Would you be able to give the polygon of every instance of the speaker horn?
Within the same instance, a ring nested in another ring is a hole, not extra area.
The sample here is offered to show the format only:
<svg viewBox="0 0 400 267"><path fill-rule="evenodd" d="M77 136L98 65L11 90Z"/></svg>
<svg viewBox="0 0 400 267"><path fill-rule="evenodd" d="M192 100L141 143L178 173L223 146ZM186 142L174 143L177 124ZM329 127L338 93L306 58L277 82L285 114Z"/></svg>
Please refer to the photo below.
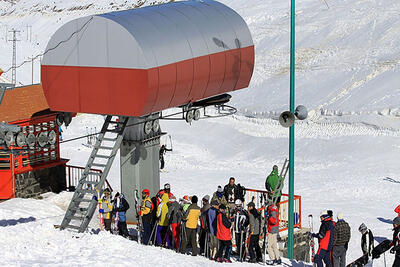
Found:
<svg viewBox="0 0 400 267"><path fill-rule="evenodd" d="M44 147L47 144L48 140L48 136L46 132L41 132L38 136L38 143L40 147Z"/></svg>
<svg viewBox="0 0 400 267"><path fill-rule="evenodd" d="M31 149L34 148L36 141L36 136L32 133L28 134L28 135L26 139L27 144Z"/></svg>
<svg viewBox="0 0 400 267"><path fill-rule="evenodd" d="M295 116L300 120L304 120L306 119L308 115L308 111L306 107L302 105L300 105L296 107L295 112Z"/></svg>
<svg viewBox="0 0 400 267"><path fill-rule="evenodd" d="M21 132L17 134L16 139L16 143L18 147L22 147L26 145L26 137L24 133L22 132Z"/></svg>
<svg viewBox="0 0 400 267"><path fill-rule="evenodd" d="M295 116L289 111L284 111L279 117L279 121L282 126L286 128L290 127L294 124L295 120Z"/></svg>

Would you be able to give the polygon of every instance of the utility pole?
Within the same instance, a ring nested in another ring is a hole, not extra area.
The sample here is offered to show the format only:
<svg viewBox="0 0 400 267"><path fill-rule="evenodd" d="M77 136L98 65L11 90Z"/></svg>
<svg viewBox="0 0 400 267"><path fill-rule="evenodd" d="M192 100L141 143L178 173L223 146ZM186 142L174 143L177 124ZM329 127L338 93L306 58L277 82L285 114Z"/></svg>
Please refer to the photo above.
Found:
<svg viewBox="0 0 400 267"><path fill-rule="evenodd" d="M32 80L32 84L33 84L34 78L34 59L35 59L33 55L32 54L31 63L31 68L32 72L31 76Z"/></svg>
<svg viewBox="0 0 400 267"><path fill-rule="evenodd" d="M9 32L12 32L13 34L13 40L12 38L13 46L13 50L12 67L12 83L15 84L16 84L16 42L20 40L17 40L17 36L16 36L20 31L13 29L13 30Z"/></svg>

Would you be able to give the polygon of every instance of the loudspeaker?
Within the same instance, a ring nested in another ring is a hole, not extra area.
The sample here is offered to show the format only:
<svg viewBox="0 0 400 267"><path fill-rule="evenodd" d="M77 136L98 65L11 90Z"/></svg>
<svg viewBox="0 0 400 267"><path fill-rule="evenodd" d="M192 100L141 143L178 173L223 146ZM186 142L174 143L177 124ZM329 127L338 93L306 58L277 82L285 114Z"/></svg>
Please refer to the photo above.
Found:
<svg viewBox="0 0 400 267"><path fill-rule="evenodd" d="M308 111L306 107L302 105L300 105L296 107L295 112L295 116L300 120L304 120L306 119L308 115Z"/></svg>
<svg viewBox="0 0 400 267"><path fill-rule="evenodd" d="M295 116L289 111L284 111L279 117L279 121L282 126L288 128L286 127L290 127L294 124L295 120Z"/></svg>

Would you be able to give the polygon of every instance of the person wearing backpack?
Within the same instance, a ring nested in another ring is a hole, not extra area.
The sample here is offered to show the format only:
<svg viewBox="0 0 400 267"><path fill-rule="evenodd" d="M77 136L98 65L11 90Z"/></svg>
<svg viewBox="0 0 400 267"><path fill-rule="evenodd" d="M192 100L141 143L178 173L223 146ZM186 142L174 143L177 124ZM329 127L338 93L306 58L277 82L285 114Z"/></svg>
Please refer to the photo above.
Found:
<svg viewBox="0 0 400 267"><path fill-rule="evenodd" d="M143 234L143 241L142 243L147 245L149 242L150 237L152 229L152 214L153 208L154 210L153 204L150 198L150 192L147 188L142 191L142 202L140 208L139 214L142 218Z"/></svg>
<svg viewBox="0 0 400 267"><path fill-rule="evenodd" d="M117 223L119 235L123 236L124 237L130 237L126 221L126 212L129 208L129 204L126 200L125 196L124 195L117 192L115 196L114 201L113 211L114 213L118 213L118 224Z"/></svg>
<svg viewBox="0 0 400 267"><path fill-rule="evenodd" d="M209 230L208 219L208 211L211 207L209 203L210 197L209 195L205 195L202 200L202 206L200 210L201 215L200 218L200 227L201 225L200 231L199 238L200 252L200 256L201 254L206 253L205 248L208 241Z"/></svg>
<svg viewBox="0 0 400 267"><path fill-rule="evenodd" d="M334 227L333 250L333 261L334 267L345 267L346 265L346 253L348 248L348 244L350 240L351 234L351 230L349 225L343 218L343 214L338 212L337 217L338 220Z"/></svg>

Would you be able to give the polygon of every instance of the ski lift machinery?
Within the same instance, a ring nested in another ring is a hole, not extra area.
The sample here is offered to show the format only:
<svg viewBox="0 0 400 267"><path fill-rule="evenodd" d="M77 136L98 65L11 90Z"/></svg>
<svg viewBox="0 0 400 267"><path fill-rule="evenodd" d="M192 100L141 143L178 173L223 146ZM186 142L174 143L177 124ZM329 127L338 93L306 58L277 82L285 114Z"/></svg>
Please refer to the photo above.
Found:
<svg viewBox="0 0 400 267"><path fill-rule="evenodd" d="M55 32L48 44L42 61L41 76L44 93L51 110L60 112L87 113L119 116L120 120L129 117L120 148L121 158L121 190L133 204L133 190L147 188L153 193L160 189L158 159L159 139L162 134L158 119L183 119L189 122L214 115L210 113L204 114L206 107L217 107L216 116L231 114L237 110L225 104L230 100L229 92L248 87L254 69L254 47L251 35L246 22L232 9L216 1L204 0L202 1L181 1L79 18L68 22ZM163 115L161 111L178 106L181 110L177 116ZM134 208L128 211L128 221L135 220Z"/></svg>

